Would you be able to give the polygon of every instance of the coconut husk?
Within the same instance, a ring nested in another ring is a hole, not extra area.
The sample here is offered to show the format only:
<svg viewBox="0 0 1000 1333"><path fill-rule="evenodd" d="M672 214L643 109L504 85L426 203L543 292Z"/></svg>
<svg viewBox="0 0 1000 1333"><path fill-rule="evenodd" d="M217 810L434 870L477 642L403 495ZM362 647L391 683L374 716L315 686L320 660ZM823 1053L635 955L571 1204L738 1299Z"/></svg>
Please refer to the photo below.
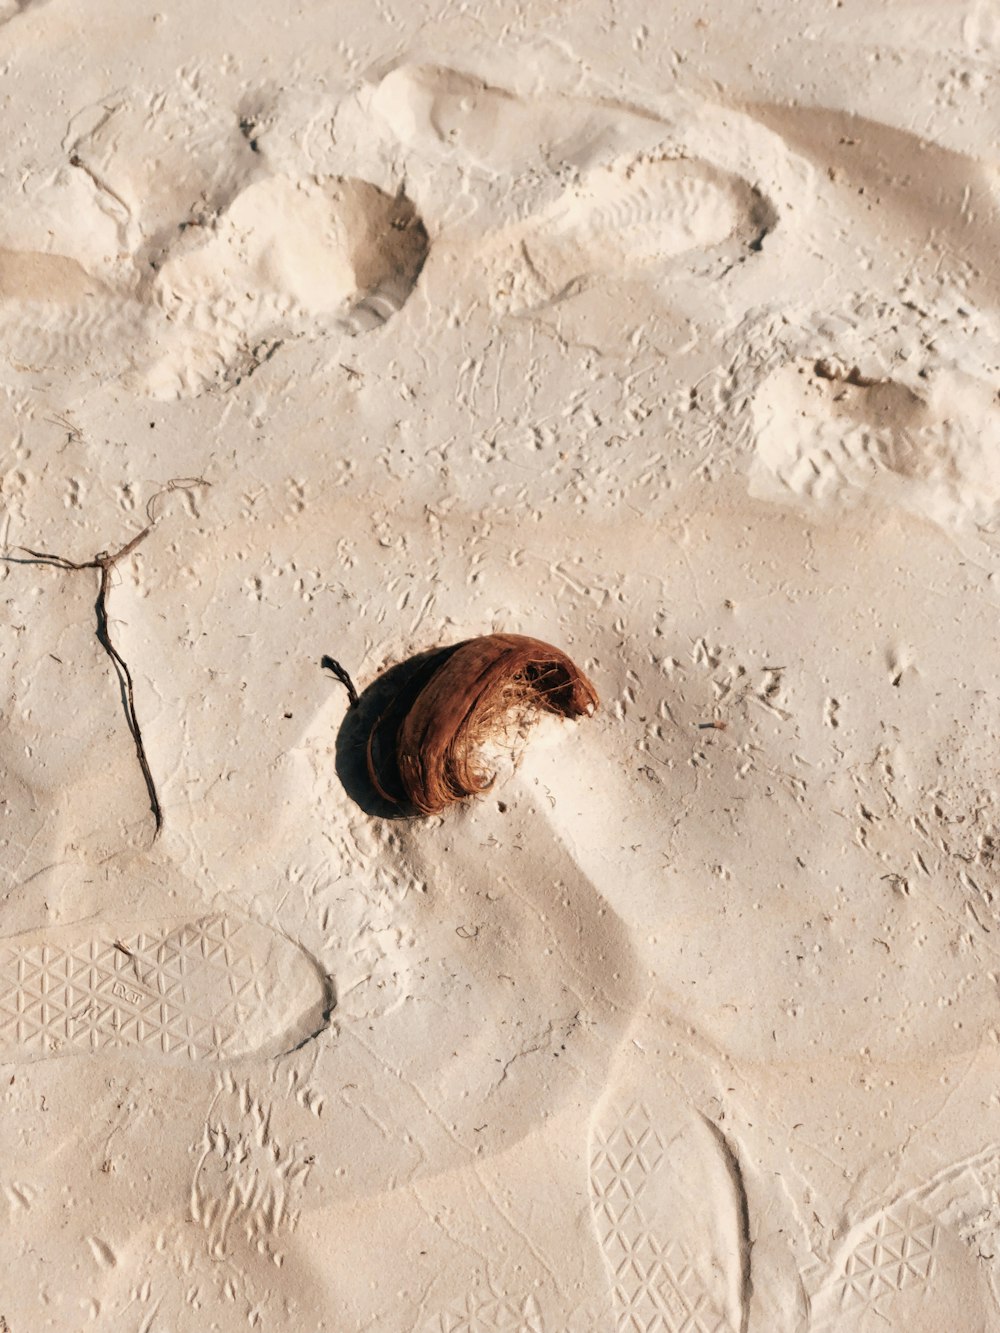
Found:
<svg viewBox="0 0 1000 1333"><path fill-rule="evenodd" d="M571 718L592 714L600 704L593 685L563 652L537 639L513 634L495 634L472 639L435 651L417 661L403 688L373 725L367 740L368 773L375 790L386 800L426 815L437 813L452 803L487 791L494 780L481 755L483 745L507 735L513 721L520 722L536 712L547 712Z"/></svg>

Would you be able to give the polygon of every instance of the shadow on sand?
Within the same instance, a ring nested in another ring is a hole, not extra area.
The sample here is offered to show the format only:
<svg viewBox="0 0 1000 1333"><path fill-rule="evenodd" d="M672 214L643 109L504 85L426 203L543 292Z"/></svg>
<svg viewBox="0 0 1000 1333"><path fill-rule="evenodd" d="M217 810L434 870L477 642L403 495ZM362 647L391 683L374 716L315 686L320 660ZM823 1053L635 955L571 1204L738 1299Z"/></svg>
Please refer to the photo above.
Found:
<svg viewBox="0 0 1000 1333"><path fill-rule="evenodd" d="M387 670L363 691L347 712L337 735L335 764L337 773L348 795L366 814L389 819L420 818L420 814L406 799L396 763L395 742L400 725L419 694L434 674L461 644L453 644L417 655ZM339 676L330 657L323 657L320 665ZM373 783L369 770L369 749L378 784Z"/></svg>

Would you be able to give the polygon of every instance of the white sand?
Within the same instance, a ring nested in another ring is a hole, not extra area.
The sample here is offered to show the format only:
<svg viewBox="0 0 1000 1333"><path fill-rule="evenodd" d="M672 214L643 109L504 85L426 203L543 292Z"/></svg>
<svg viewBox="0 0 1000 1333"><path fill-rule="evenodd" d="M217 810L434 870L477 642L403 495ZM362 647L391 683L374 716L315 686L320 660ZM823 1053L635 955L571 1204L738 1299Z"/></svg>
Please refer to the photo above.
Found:
<svg viewBox="0 0 1000 1333"><path fill-rule="evenodd" d="M0 1331L351 1333L979 1333L1000 1327L1000 654L1000 18L990 1L782 0L601 5L230 4L0 0L0 173L0 563L3 750L0 816ZM364 686L411 653L502 628L555 642L590 674L604 702L596 719L541 728L487 798L422 822L372 818L341 784L336 747L348 697L318 663L330 653ZM101 562L142 532L152 530L108 572L109 635L133 676L135 712L163 817L159 837L112 663L96 632ZM33 562L19 548L51 553L84 569Z"/></svg>

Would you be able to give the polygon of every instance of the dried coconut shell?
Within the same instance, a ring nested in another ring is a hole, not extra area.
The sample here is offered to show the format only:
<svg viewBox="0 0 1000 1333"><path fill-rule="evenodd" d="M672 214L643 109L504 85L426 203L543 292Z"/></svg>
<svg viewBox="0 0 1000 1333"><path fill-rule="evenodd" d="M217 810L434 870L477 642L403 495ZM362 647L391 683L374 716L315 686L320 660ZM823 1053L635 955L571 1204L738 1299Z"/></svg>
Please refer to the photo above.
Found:
<svg viewBox="0 0 1000 1333"><path fill-rule="evenodd" d="M484 767L480 750L487 741L505 734L512 716L544 711L571 718L592 714L600 704L593 685L563 652L537 639L513 634L495 634L471 639L428 654L415 667L405 687L376 721L367 738L367 766L372 785L384 799L426 815L437 813L452 803L487 791L494 778Z"/></svg>

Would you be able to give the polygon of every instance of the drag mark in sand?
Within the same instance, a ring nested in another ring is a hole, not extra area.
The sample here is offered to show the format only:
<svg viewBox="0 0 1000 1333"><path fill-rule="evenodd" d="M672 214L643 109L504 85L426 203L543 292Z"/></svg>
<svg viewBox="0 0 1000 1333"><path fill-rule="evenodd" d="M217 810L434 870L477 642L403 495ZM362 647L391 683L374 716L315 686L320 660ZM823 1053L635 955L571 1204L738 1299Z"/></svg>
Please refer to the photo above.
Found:
<svg viewBox="0 0 1000 1333"><path fill-rule="evenodd" d="M221 1075L198 1147L200 1154L191 1185L191 1219L204 1229L212 1260L223 1260L240 1241L280 1262L278 1247L281 1236L295 1230L299 1215L299 1201L316 1156L303 1139L290 1141L276 1130L273 1105L256 1097L248 1081L237 1081L230 1072Z"/></svg>

